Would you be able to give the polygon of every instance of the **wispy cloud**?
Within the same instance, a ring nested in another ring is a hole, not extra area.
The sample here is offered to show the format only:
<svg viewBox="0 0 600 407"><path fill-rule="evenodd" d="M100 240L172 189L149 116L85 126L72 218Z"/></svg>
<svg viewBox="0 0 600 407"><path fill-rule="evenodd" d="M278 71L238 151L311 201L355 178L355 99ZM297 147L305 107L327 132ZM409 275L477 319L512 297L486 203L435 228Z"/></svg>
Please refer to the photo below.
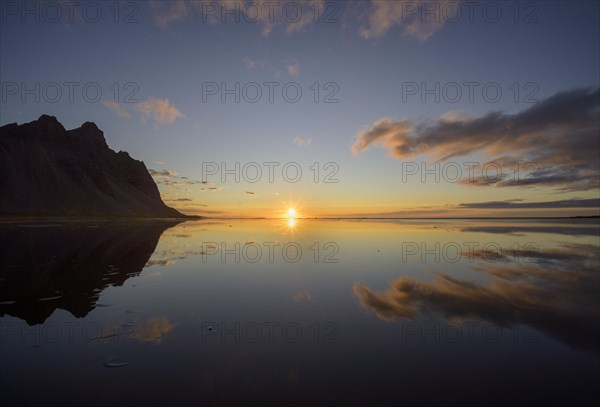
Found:
<svg viewBox="0 0 600 407"><path fill-rule="evenodd" d="M324 0L280 0L276 2L253 2L249 0L173 0L168 2L156 0L150 0L150 6L155 22L159 28L164 29L172 24L182 22L190 18L198 18L204 23L217 24L235 21L236 17L259 24L262 28L260 33L267 38L276 27L284 27L286 34L298 32L306 29L319 19L326 8ZM256 3L254 7L248 7L251 3ZM260 13L256 12L256 7L260 7Z"/></svg>
<svg viewBox="0 0 600 407"><path fill-rule="evenodd" d="M452 158L479 152L495 157L494 162L504 163L525 162L534 163L538 167L534 173L522 178L503 176L492 179L476 179L467 181L473 186L511 187L546 186L569 191L594 189L600 187L600 181L597 174L600 169L600 158L597 153L600 148L598 112L600 108L600 89L576 89L558 93L519 113L511 114L492 112L480 117L470 118L441 118L433 122L414 123L409 120L380 119L369 128L358 133L351 150L356 155L366 150L372 145L380 145L387 149L394 158L401 160L422 155L429 155L440 161L447 161Z"/></svg>
<svg viewBox="0 0 600 407"><path fill-rule="evenodd" d="M149 3L156 23L161 29L165 29L169 24L185 20L193 10L189 1L183 0L172 0L168 2L160 0L151 0Z"/></svg>
<svg viewBox="0 0 600 407"><path fill-rule="evenodd" d="M289 75L293 77L298 77L300 73L300 66L296 58L291 58L285 61L286 67L286 69Z"/></svg>
<svg viewBox="0 0 600 407"><path fill-rule="evenodd" d="M184 117L183 115L175 106L171 105L168 99L151 98L147 100L136 104L136 108L141 114L143 120L150 118L157 124L171 124L178 118Z"/></svg>
<svg viewBox="0 0 600 407"><path fill-rule="evenodd" d="M246 68L250 70L254 70L258 68L259 67L264 67L266 63L264 60L257 60L246 56L242 60L242 62Z"/></svg>
<svg viewBox="0 0 600 407"><path fill-rule="evenodd" d="M122 108L119 103L112 101L103 101L103 105L113 112L114 113L119 117L126 118L131 118L131 114Z"/></svg>
<svg viewBox="0 0 600 407"><path fill-rule="evenodd" d="M529 208L536 209L546 209L550 208L554 209L563 208L600 208L600 199L596 198L592 198L590 199L570 199L554 201L540 202L520 202L520 200L497 201L493 201L473 203L462 203L457 206L460 208L494 209L525 209Z"/></svg>
<svg viewBox="0 0 600 407"><path fill-rule="evenodd" d="M154 177L165 178L175 178L179 176L176 172L169 170L163 170L159 171L152 169L148 169L149 173Z"/></svg>
<svg viewBox="0 0 600 407"><path fill-rule="evenodd" d="M243 64L249 69L252 70L256 69L257 66L255 61L254 61L248 57L244 57L242 60Z"/></svg>
<svg viewBox="0 0 600 407"><path fill-rule="evenodd" d="M165 201L172 202L193 202L193 200L189 198L178 198L176 199L168 199Z"/></svg>
<svg viewBox="0 0 600 407"><path fill-rule="evenodd" d="M372 0L371 5L367 13L367 25L361 27L359 32L361 36L366 39L370 39L382 37L395 26L400 25L404 25L404 35L417 40L421 42L425 42L444 26L444 19L434 13L430 13L426 14L421 11L424 6L429 10L434 10L440 7L449 0L424 0L404 1Z"/></svg>
<svg viewBox="0 0 600 407"><path fill-rule="evenodd" d="M307 147L311 145L312 143L312 137L308 138L296 137L293 140L293 144L294 144L301 147Z"/></svg>

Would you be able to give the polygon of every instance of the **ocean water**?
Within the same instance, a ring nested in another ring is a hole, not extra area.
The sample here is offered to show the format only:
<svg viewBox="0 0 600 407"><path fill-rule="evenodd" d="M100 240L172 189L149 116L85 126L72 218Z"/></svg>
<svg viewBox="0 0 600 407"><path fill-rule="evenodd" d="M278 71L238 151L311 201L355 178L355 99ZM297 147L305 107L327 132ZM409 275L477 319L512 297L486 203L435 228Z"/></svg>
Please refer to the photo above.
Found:
<svg viewBox="0 0 600 407"><path fill-rule="evenodd" d="M0 224L0 380L4 405L80 406L161 405L401 405L405 403L448 405L588 405L598 400L600 372L600 227L597 220L212 220L180 222L12 222Z"/></svg>

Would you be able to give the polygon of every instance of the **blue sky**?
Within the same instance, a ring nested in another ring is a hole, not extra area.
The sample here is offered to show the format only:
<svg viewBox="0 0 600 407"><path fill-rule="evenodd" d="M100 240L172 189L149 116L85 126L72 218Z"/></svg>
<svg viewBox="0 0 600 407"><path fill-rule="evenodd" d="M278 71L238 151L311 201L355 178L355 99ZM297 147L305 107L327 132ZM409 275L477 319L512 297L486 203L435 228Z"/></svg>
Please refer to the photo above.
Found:
<svg viewBox="0 0 600 407"><path fill-rule="evenodd" d="M254 23L244 22L244 1L194 1L118 2L119 22L115 22L114 2L78 2L72 22L66 8L58 3L63 16L52 23L56 9L41 2L26 2L32 13L22 16L22 2L2 1L0 39L2 94L0 125L32 121L44 113L56 116L69 129L90 120L98 124L113 150L125 150L155 171L171 171L170 176L155 176L165 199L184 211L229 216L273 216L293 202L306 216L423 213L446 214L448 209L464 215L460 203L499 201L540 202L599 197L597 183L570 189L559 183L477 187L447 182L424 182L418 177L401 181L402 162L435 162L441 147L415 143L419 153L399 156L393 152L393 131L379 136L377 121L386 118L393 122L410 121L411 140L419 134L418 125L435 125L443 117L466 121L497 111L514 116L559 93L584 88L593 90L599 88L600 7L597 1L494 2L411 1L405 2L373 1L330 2L281 0L274 8L274 23L265 18ZM271 184L264 175L258 182L186 184L186 180L200 180L203 162L225 163L230 168L252 162L298 163L304 172L300 183L290 183L279 177ZM482 147L449 160L461 164L475 160L483 163L508 156L507 151L519 151L521 162L537 156L539 170L551 169L549 157L507 142L489 151ZM236 102L231 94L223 104L219 94L203 97L203 84L211 82L231 88L257 82L264 94L258 103ZM339 169L336 184L315 183L310 165L334 162ZM202 4L215 10L233 10L238 3L240 23L203 13ZM438 103L431 94L422 102L421 93L402 95L409 83L440 90ZM292 82L303 91L297 103L286 102L279 89ZM80 90L86 82L103 91L98 101L85 100ZM577 124L544 130L547 137L564 138ZM480 91L485 84L503 92L497 102L485 98ZM598 176L596 161L580 158L577 165L587 162L584 173ZM269 103L264 82L278 82L273 103ZM531 214L531 210L498 207L494 213ZM64 82L79 82L71 104ZM477 82L473 100L469 100L464 82ZM598 209L585 204L575 214L597 214ZM352 152L362 131L367 148ZM53 84L61 85L62 96L53 104ZM563 213L549 208L535 209L535 214L550 215ZM426 7L440 10L439 18L421 14ZM334 91L338 103L323 103L324 97ZM96 8L103 11L97 22L88 21ZM294 23L293 10L303 9L303 17ZM23 86L35 90L22 101ZM320 88L318 104L314 102L314 83ZM474 6L473 20L469 18L467 4ZM492 22L496 9L503 13L497 22ZM314 22L314 9L324 10ZM263 13L268 9L264 2L257 2ZM463 96L452 93L458 83ZM134 22L123 22L128 13ZM463 13L454 19L456 8Z"/></svg>

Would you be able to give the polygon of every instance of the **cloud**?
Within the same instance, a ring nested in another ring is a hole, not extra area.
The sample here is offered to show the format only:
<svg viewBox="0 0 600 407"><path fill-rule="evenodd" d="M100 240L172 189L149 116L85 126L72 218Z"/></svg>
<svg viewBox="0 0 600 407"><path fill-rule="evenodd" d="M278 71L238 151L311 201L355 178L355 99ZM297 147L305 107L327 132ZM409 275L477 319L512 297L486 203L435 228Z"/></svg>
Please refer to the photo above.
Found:
<svg viewBox="0 0 600 407"><path fill-rule="evenodd" d="M517 114L494 112L475 118L442 118L432 122L413 123L409 120L396 121L386 118L378 120L369 128L358 133L351 150L356 155L366 150L372 145L380 145L387 149L394 158L401 160L422 155L430 155L442 162L452 158L480 152L497 157L494 162L506 164L518 162L536 163L536 170L525 177L517 177L507 174L490 180L481 177L463 182L475 186L509 187L514 186L547 186L570 191L595 189L600 187L599 171L600 159L597 152L600 148L600 125L598 117L600 109L600 89L577 89L558 93Z"/></svg>
<svg viewBox="0 0 600 407"><path fill-rule="evenodd" d="M156 0L150 0L150 6L156 25L163 30L173 23L183 22L189 18L196 18L203 23L217 24L231 22L238 19L256 23L262 26L261 34L268 37L276 27L283 26L287 34L298 32L303 30L319 19L326 8L324 0L280 0L271 4L241 0L174 0L169 2ZM334 18L330 16L328 21L333 22ZM257 3L251 8L250 3ZM258 13L256 7L260 9Z"/></svg>
<svg viewBox="0 0 600 407"><path fill-rule="evenodd" d="M259 67L264 67L266 63L265 61L261 60L254 60L248 57L243 57L242 61L245 67L250 70L254 70Z"/></svg>
<svg viewBox="0 0 600 407"><path fill-rule="evenodd" d="M243 57L242 61L247 68L251 70L257 69L256 68L256 64L254 61L247 57Z"/></svg>
<svg viewBox="0 0 600 407"><path fill-rule="evenodd" d="M175 199L169 199L165 201L172 202L193 202L193 200L188 198L179 198Z"/></svg>
<svg viewBox="0 0 600 407"><path fill-rule="evenodd" d="M151 176L161 178L175 178L179 176L176 172L169 170L164 170L158 171L153 169L149 169L148 172L149 172Z"/></svg>
<svg viewBox="0 0 600 407"><path fill-rule="evenodd" d="M383 36L396 25L404 25L403 34L420 42L425 42L444 26L444 16L441 11L448 0L424 0L404 1L372 0L371 5L367 13L368 26L362 26L359 31L362 38L369 39L378 38ZM434 10L434 14L429 12Z"/></svg>
<svg viewBox="0 0 600 407"><path fill-rule="evenodd" d="M143 120L144 120L150 117L154 120L155 124L171 124L178 118L184 117L182 113L178 109L171 105L168 99L151 98L145 101L141 102L136 105L136 109L140 112Z"/></svg>
<svg viewBox="0 0 600 407"><path fill-rule="evenodd" d="M286 69L289 75L293 77L298 77L300 73L300 66L296 58L292 58L285 61L286 65Z"/></svg>
<svg viewBox="0 0 600 407"><path fill-rule="evenodd" d="M123 109L119 104L113 101L103 101L103 105L113 112L114 113L119 117L126 118L131 118L131 114Z"/></svg>
<svg viewBox="0 0 600 407"><path fill-rule="evenodd" d="M326 7L324 0L279 0L274 8L274 12L270 16L268 10L264 11L258 20L262 25L262 36L268 37L275 27L281 26L285 26L285 32L288 34L296 33L305 29L316 21L321 21L320 18Z"/></svg>
<svg viewBox="0 0 600 407"><path fill-rule="evenodd" d="M514 209L531 208L600 208L600 199L596 198L590 199L569 199L556 201L538 202L516 202L521 200L493 201L473 203L462 203L457 206L461 208L473 208L496 209L509 209L516 208Z"/></svg>
<svg viewBox="0 0 600 407"><path fill-rule="evenodd" d="M294 15L292 11L289 12L288 17L289 20L286 28L286 32L288 34L300 31L316 21L324 21L318 19L326 9L325 0L286 0L287 3L294 3L302 11L298 12L298 16ZM329 9L332 14L327 17L327 22L335 22L335 15L338 9L339 8ZM292 10L293 8L288 6L288 10Z"/></svg>
<svg viewBox="0 0 600 407"><path fill-rule="evenodd" d="M171 23L185 20L189 16L192 11L191 5L188 1L182 0L172 0L168 2L160 0L151 0L149 3L157 26L164 30Z"/></svg>
<svg viewBox="0 0 600 407"><path fill-rule="evenodd" d="M214 215L218 214L222 214L224 213L223 211L213 210L197 210L193 212L196 213L210 214Z"/></svg>
<svg viewBox="0 0 600 407"><path fill-rule="evenodd" d="M312 137L305 139L301 137L295 137L293 140L293 144L294 144L301 147L307 147L311 145L312 143Z"/></svg>
<svg viewBox="0 0 600 407"><path fill-rule="evenodd" d="M186 179L181 179L181 178L177 180L166 180L157 182L157 183L161 183L166 186L176 186L195 185L208 185L212 184L212 182L202 181L198 181Z"/></svg>
<svg viewBox="0 0 600 407"><path fill-rule="evenodd" d="M392 283L389 289L381 293L375 293L362 284L355 283L353 289L361 304L372 311L380 318L387 321L398 319L440 315L450 321L460 321L476 319L483 320L508 328L522 324L528 325L575 347L600 351L600 312L597 306L597 295L599 288L598 272L600 265L596 246L572 244L545 251L520 253L522 262L515 262L510 249L501 250L512 255L500 262L480 261L472 269L492 277L492 282L484 286L469 281L456 279L448 275L438 274L438 279L430 283L407 277L399 278Z"/></svg>

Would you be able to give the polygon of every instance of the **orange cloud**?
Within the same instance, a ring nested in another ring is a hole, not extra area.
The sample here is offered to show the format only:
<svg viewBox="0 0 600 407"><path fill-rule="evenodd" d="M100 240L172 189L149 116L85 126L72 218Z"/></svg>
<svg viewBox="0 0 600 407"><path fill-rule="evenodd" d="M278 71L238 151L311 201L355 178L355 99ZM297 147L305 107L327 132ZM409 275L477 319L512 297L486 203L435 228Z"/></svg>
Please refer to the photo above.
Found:
<svg viewBox="0 0 600 407"><path fill-rule="evenodd" d="M168 99L149 98L148 100L141 102L136 105L136 109L141 113L142 119L152 118L156 124L171 124L178 118L184 117L182 113L178 109L171 105Z"/></svg>

